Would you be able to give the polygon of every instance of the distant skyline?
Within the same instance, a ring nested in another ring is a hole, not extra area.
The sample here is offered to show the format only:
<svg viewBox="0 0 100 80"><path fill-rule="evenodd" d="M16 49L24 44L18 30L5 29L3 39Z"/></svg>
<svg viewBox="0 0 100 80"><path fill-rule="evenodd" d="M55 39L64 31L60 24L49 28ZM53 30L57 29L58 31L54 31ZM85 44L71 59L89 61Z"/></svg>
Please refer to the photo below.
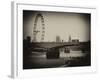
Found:
<svg viewBox="0 0 100 80"><path fill-rule="evenodd" d="M27 36L30 36L33 40L33 29L34 25L35 17L37 13L41 13L42 14L44 18L45 28L45 36L44 41L56 41L56 36L60 36L60 39L66 41L70 40L69 39L69 36L71 36L71 39L79 39L79 41L86 41L90 40L90 14L76 13L60 12L47 12L43 11L45 12L38 11L40 12L36 11L25 11L24 9L23 14L23 37L25 40ZM37 25L38 25L37 27L40 31L41 29L41 19L38 19L38 23ZM38 35L37 40L39 40L40 35Z"/></svg>

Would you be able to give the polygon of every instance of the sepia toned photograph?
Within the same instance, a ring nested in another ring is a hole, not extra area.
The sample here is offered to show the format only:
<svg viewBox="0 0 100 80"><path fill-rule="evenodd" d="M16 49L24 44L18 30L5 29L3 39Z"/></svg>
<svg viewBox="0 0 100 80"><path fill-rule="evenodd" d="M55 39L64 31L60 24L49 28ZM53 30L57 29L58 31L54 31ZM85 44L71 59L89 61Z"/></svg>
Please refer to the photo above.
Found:
<svg viewBox="0 0 100 80"><path fill-rule="evenodd" d="M78 67L91 66L91 14L87 13L83 13L65 12L61 12L43 11L37 11L27 10L23 10L23 69L31 69L50 68L61 68L74 67Z"/></svg>

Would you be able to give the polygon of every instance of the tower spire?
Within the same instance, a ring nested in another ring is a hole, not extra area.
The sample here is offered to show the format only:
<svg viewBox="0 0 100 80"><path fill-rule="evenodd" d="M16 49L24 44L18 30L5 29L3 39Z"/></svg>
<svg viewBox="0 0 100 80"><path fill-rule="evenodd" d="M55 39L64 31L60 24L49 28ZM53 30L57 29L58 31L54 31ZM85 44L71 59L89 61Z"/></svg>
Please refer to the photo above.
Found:
<svg viewBox="0 0 100 80"><path fill-rule="evenodd" d="M71 39L71 35L69 35L69 39L68 42L69 42L73 41Z"/></svg>

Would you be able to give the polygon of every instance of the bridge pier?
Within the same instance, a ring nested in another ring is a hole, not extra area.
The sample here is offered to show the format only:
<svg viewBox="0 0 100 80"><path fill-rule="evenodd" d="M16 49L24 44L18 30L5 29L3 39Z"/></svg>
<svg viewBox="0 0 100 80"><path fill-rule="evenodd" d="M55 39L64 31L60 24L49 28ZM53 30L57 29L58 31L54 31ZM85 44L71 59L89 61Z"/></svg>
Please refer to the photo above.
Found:
<svg viewBox="0 0 100 80"><path fill-rule="evenodd" d="M56 59L60 57L60 54L59 49L51 48L53 49L48 49L46 55L47 59Z"/></svg>

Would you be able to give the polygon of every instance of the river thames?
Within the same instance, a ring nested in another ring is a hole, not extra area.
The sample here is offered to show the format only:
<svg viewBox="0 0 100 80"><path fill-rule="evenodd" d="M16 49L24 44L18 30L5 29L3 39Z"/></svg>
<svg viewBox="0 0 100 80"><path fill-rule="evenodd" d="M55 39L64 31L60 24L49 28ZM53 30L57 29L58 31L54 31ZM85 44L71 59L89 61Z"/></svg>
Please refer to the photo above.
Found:
<svg viewBox="0 0 100 80"><path fill-rule="evenodd" d="M89 55L87 58L88 53L86 52L87 53L82 53L82 51L80 50L76 51L72 51L71 49L70 53L65 53L63 49L62 51L58 51L60 52L60 57L56 59L47 59L46 54L46 52L32 52L30 56L28 58L28 62L27 63L29 64L25 64L28 66L25 68L29 69L44 68L49 68L64 67L73 67L77 66L75 67L82 66L89 66L90 64L90 60Z"/></svg>

